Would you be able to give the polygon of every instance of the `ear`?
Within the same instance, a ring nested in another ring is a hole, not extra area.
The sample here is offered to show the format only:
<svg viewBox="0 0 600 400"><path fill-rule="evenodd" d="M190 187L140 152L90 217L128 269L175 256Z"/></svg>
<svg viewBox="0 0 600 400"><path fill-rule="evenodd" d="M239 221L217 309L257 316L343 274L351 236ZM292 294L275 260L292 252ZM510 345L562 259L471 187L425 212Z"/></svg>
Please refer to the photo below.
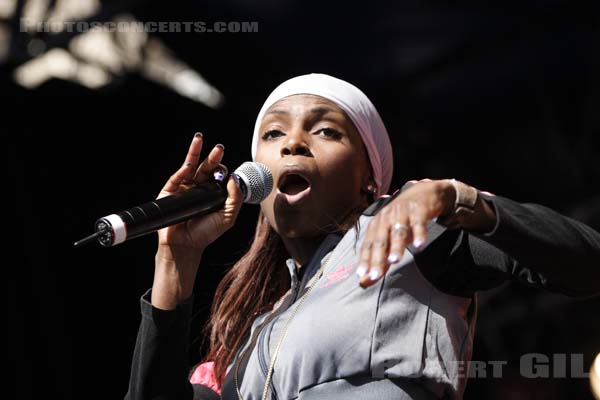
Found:
<svg viewBox="0 0 600 400"><path fill-rule="evenodd" d="M361 194L365 196L366 197L367 205L368 205L372 204L375 200L377 192L377 186L374 180L369 176L368 179L366 179L361 188Z"/></svg>
<svg viewBox="0 0 600 400"><path fill-rule="evenodd" d="M369 177L363 185L361 190L366 193L369 194L374 195L376 194L378 189L376 184L374 180L370 177Z"/></svg>

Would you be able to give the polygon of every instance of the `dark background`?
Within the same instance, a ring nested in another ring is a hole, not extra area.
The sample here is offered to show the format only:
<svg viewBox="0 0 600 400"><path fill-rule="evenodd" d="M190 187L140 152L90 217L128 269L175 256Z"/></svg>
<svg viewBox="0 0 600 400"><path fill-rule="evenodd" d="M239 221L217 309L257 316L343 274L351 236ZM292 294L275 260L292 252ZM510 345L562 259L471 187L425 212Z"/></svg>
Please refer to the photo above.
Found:
<svg viewBox="0 0 600 400"><path fill-rule="evenodd" d="M156 238L153 234L107 249L95 243L75 250L71 243L92 232L96 218L153 199L167 178L181 163L194 132L202 130L208 147L221 142L226 148L224 163L232 169L248 159L254 120L264 99L277 84L300 73L323 72L348 80L362 89L379 109L394 144L395 170L392 191L409 179L456 177L479 188L520 201L541 203L600 230L600 56L599 3L592 1L511 1L499 2L453 1L352 2L294 1L193 1L167 2L157 0L132 2L102 2L108 8L125 9L143 21L259 21L257 33L154 33L180 58L192 66L227 97L225 106L215 111L131 72L101 90L90 90L73 83L53 79L35 90L27 90L13 82L12 71L28 58L21 52L27 37L13 38L13 56L0 66L1 126L4 169L7 173L10 229L5 229L3 272L8 276L8 351L16 399L120 399L126 392L130 362L139 320L139 296L151 286ZM464 399L591 399L587 378L528 379L519 375L519 359L524 353L583 354L586 372L600 349L599 299L573 299L508 282L504 287L482 294L473 360L506 360L502 378L471 378ZM244 252L255 227L256 206L245 206L236 226L207 250L197 283L195 331L202 327L215 285L224 272Z"/></svg>

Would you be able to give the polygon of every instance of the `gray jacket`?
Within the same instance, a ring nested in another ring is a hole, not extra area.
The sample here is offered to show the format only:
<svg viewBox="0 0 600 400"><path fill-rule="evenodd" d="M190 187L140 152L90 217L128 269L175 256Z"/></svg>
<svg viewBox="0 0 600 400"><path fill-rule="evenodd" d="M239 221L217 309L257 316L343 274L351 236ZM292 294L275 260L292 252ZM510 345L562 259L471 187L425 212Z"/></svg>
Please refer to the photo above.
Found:
<svg viewBox="0 0 600 400"><path fill-rule="evenodd" d="M394 399L460 398L465 388L466 374L461 371L461 362L469 360L471 356L476 314L476 296L468 298L445 294L434 287L421 273L411 252L405 252L404 257L376 284L366 289L360 288L355 271L360 249L372 216L363 215L360 219L360 228L357 239L355 229L349 230L332 250L324 273L297 312L288 328L275 364L271 392L276 394L272 398L287 399L357 398ZM306 287L299 282L294 261L290 259L286 262L292 278L292 296L296 301L284 301L276 312L277 316L263 326L267 313L254 322L248 345L256 343L250 354L242 376L238 376L242 397L248 400L261 399L271 357L281 337L283 328L296 308L300 294ZM310 263L306 274L313 275L326 257L319 257L328 250L336 239L328 237L317 251L315 262ZM445 229L438 225L430 224L429 241Z"/></svg>

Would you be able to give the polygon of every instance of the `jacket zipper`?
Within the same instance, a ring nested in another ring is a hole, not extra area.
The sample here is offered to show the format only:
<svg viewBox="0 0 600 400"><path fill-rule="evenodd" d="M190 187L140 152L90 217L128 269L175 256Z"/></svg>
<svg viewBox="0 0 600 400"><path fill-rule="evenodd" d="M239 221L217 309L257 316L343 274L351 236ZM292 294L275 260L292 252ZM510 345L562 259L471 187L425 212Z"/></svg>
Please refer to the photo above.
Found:
<svg viewBox="0 0 600 400"><path fill-rule="evenodd" d="M263 376L266 380L268 372L268 364L266 358L267 358L266 354L265 345L265 338L270 330L265 327L260 333L258 340L258 355L260 367ZM269 385L271 386L271 399L277 399L277 395L274 389L273 382ZM277 320L277 317L273 321Z"/></svg>
<svg viewBox="0 0 600 400"><path fill-rule="evenodd" d="M267 329L263 329L260 333L258 340L258 354L259 362L263 376L266 379L267 374L268 370L268 364L266 360L266 358L264 346L264 338L266 334Z"/></svg>
<svg viewBox="0 0 600 400"><path fill-rule="evenodd" d="M288 309L295 303L297 299L299 283L292 288L293 301L287 306L286 310L281 310L281 312L272 319L267 326L263 327L259 334L257 341L258 351L257 353L259 361L260 368L264 378L266 379L268 372L268 367L266 346L265 339L267 336L267 332L271 332L275 323L278 319L280 315ZM277 395L274 386L273 382L270 383L271 389L271 398L277 399Z"/></svg>
<svg viewBox="0 0 600 400"><path fill-rule="evenodd" d="M291 295L293 299L286 309L282 311L269 322L270 326L271 324L270 330L266 326L262 329L257 340L258 344L258 356L259 362L263 375L266 379L268 372L268 365L265 348L265 340L266 332L272 330L274 324L277 320L281 314L291 307L297 301L298 297L299 289L301 282L302 281L298 281L291 289L292 291Z"/></svg>

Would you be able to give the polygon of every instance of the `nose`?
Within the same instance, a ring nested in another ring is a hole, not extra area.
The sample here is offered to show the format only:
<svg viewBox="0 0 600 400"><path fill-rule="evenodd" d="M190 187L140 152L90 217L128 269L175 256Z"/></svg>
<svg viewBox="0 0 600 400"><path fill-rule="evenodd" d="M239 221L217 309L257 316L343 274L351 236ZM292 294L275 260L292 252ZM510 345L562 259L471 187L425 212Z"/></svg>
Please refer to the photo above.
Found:
<svg viewBox="0 0 600 400"><path fill-rule="evenodd" d="M303 132L290 132L283 143L281 149L281 155L302 155L306 156L311 155L311 153L309 145L305 139Z"/></svg>

